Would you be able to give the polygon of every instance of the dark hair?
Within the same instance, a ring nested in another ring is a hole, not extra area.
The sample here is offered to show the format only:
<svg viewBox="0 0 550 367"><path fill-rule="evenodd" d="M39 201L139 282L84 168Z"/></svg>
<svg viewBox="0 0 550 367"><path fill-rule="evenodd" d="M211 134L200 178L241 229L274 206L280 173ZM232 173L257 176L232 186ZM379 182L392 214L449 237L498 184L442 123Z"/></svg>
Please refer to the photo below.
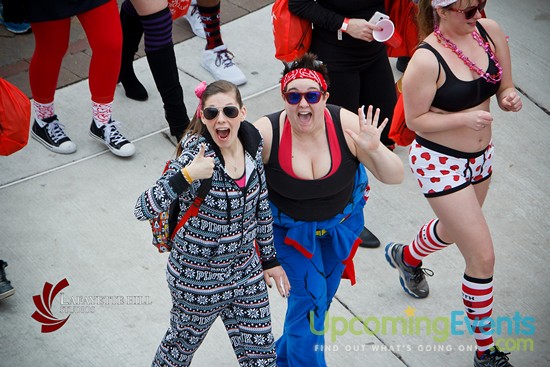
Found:
<svg viewBox="0 0 550 367"><path fill-rule="evenodd" d="M328 87L329 85L328 70L326 66L322 61L318 60L316 55L309 52L289 63L284 63L284 68L280 82L281 82L285 75L293 70L303 68L309 69L318 72L322 75L326 82Z"/></svg>
<svg viewBox="0 0 550 367"><path fill-rule="evenodd" d="M218 94L233 94L240 108L244 107L240 91L236 85L226 80L219 80L207 85L201 97L200 103L204 108L205 101L212 96ZM202 135L206 128L200 118L200 113L197 111L194 115L183 135L184 136L188 134L195 135ZM178 157L182 152L181 144L178 144L177 155Z"/></svg>

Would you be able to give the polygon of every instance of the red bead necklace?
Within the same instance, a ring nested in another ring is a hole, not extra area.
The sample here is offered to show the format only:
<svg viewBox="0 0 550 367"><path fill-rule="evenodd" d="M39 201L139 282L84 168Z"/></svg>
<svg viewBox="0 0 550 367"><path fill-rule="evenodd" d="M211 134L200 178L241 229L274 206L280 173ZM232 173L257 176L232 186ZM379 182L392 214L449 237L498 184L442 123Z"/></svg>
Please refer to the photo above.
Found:
<svg viewBox="0 0 550 367"><path fill-rule="evenodd" d="M487 81L494 84L498 83L502 78L502 69L494 53L487 42L481 37L477 31L472 32L472 36L485 51L493 61L498 70L497 74L491 74L482 70L466 56L463 53L455 44L444 36L437 25L434 28L434 33L439 43L448 48L460 58L471 70L475 72Z"/></svg>

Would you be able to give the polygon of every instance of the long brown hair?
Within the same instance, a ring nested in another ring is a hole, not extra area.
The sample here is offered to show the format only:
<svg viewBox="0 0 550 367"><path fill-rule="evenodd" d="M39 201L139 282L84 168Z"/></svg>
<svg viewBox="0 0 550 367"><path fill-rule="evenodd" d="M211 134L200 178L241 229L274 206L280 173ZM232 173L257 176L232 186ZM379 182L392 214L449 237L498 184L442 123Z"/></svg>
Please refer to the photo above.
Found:
<svg viewBox="0 0 550 367"><path fill-rule="evenodd" d="M428 36L434 30L434 26L439 23L439 17L436 12L436 11L431 5L431 0L419 0L418 7L417 21L418 27L418 31L420 40L422 40ZM445 7L441 7L444 9L450 8L452 6L457 3L464 3L463 1L457 0L456 2ZM474 0L467 0L466 4L468 8Z"/></svg>
<svg viewBox="0 0 550 367"><path fill-rule="evenodd" d="M219 80L207 85L200 99L200 105L204 106L206 100L212 96L220 93L227 94L233 94L240 108L244 107L240 91L236 85L226 80ZM202 122L200 116L200 112L196 111L183 135L184 137L188 134L193 135L202 135L206 129L206 127ZM177 156L181 155L183 149L180 143L179 145L178 143Z"/></svg>

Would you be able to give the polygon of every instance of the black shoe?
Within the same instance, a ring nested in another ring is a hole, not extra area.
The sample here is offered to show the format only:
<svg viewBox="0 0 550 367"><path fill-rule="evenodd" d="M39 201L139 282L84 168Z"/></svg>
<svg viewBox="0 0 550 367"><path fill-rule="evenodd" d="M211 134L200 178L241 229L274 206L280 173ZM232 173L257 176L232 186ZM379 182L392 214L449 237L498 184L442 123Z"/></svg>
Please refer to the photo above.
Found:
<svg viewBox="0 0 550 367"><path fill-rule="evenodd" d="M474 359L474 367L514 367L509 363L509 359L508 355L511 353L506 353L502 352L495 346L485 351L481 357L482 358L478 357L477 351L475 352Z"/></svg>
<svg viewBox="0 0 550 367"><path fill-rule="evenodd" d="M126 11L127 6L134 7L129 3L125 3L120 10L120 16L123 38L120 72L119 77L119 81L123 86L126 96L131 99L139 101L144 101L148 99L148 94L145 88L137 78L133 66L134 57L138 49L143 33L143 27L141 21L138 16L134 16Z"/></svg>
<svg viewBox="0 0 550 367"><path fill-rule="evenodd" d="M35 120L33 124L31 133L33 138L42 144L48 149L54 152L64 154L70 154L76 152L76 146L66 134L63 129L63 125L58 122L57 114L41 121L46 123L42 128L35 118Z"/></svg>
<svg viewBox="0 0 550 367"><path fill-rule="evenodd" d="M125 91L125 95L129 98L138 101L145 101L148 99L148 95L147 91L140 81L137 78L133 72L133 68L131 71L125 72L123 77L122 72L119 80L123 87Z"/></svg>
<svg viewBox="0 0 550 367"><path fill-rule="evenodd" d="M398 57L396 63L396 69L401 72L404 73L406 69L411 58L406 56L401 56L403 57Z"/></svg>
<svg viewBox="0 0 550 367"><path fill-rule="evenodd" d="M371 232L370 232L365 226L359 236L362 241L362 242L359 247L368 248L376 248L380 246L380 242L378 238Z"/></svg>
<svg viewBox="0 0 550 367"><path fill-rule="evenodd" d="M90 136L98 140L107 146L112 153L118 156L125 157L132 156L135 152L135 146L122 135L118 130L114 122L112 120L98 128L96 124L93 120L90 129Z"/></svg>
<svg viewBox="0 0 550 367"><path fill-rule="evenodd" d="M14 294L15 290L11 284L6 278L4 269L8 264L2 260L0 260L0 300L1 300L10 296Z"/></svg>

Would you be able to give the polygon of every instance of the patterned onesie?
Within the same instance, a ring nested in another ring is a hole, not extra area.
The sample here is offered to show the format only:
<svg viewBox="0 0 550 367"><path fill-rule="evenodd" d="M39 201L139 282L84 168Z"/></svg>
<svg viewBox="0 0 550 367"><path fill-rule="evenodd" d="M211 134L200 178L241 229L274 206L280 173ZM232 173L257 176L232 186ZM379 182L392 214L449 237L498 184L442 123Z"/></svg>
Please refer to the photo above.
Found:
<svg viewBox="0 0 550 367"><path fill-rule="evenodd" d="M223 156L207 131L201 136L186 136L182 142L183 154L173 161L163 176L137 199L135 214L138 219L145 220L156 216L159 212L167 209L172 201L179 198L182 214L186 211L196 195L200 182L196 181L189 185L180 170L190 163L199 150L200 143L206 145L205 156L214 157L215 166L212 178L212 188L200 207L198 215L190 218L174 239L167 266L167 279L173 302L170 325L157 351L152 366L187 366L218 315L225 325L240 366L275 366L276 359L267 290L263 277L263 270L279 265L273 244L272 215L268 201L264 170L261 157L262 143L259 132L246 121L240 124L239 137L245 149L246 169L246 185L241 189L224 169Z"/></svg>

